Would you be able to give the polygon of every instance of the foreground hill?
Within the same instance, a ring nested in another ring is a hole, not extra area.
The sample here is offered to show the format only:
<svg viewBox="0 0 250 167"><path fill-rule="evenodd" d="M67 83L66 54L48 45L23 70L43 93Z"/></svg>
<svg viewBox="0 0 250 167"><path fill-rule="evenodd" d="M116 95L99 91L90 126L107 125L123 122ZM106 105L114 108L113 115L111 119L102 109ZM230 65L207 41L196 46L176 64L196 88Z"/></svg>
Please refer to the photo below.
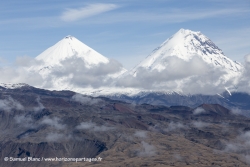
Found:
<svg viewBox="0 0 250 167"><path fill-rule="evenodd" d="M27 85L18 88L12 89L1 88L0 95L0 159L2 167L19 166L93 166L196 166L249 166L249 148L250 119L242 116L233 114L229 109L217 104L203 104L192 108L183 106L172 106L168 107L144 104L138 105L134 105L119 101L111 100L107 98L96 98L85 96L69 91L50 91L34 88ZM4 161L4 157L23 158L27 157L38 158L98 158L102 158L102 161L94 162L65 162L61 161L53 162L36 162Z"/></svg>

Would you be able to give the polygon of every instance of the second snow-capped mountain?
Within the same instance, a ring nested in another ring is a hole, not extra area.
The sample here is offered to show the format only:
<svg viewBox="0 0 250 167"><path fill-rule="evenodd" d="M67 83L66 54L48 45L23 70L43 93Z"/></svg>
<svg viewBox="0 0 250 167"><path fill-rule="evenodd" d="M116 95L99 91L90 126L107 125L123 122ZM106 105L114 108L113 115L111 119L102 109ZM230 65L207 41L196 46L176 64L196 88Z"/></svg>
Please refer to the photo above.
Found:
<svg viewBox="0 0 250 167"><path fill-rule="evenodd" d="M186 94L204 93L207 94L215 94L235 87L243 70L243 66L239 63L228 58L224 54L212 41L200 32L196 32L189 30L181 29L170 38L169 38L158 47L147 57L134 68L121 76L120 76L116 85L133 88L140 88L144 91L149 92L155 91L166 92L178 92Z"/></svg>
<svg viewBox="0 0 250 167"><path fill-rule="evenodd" d="M177 57L188 62L190 60L195 57L199 57L207 63L215 67L223 68L230 72L241 72L242 68L241 64L237 62L232 60L225 56L221 49L220 49L208 38L200 32L196 32L189 30L181 29L170 38L169 38L158 47L144 60L135 67L132 71L132 73L136 73L136 70L141 67L145 68L149 70L153 70L155 69L159 71L163 70L163 69L167 68L168 62L164 61L171 56Z"/></svg>

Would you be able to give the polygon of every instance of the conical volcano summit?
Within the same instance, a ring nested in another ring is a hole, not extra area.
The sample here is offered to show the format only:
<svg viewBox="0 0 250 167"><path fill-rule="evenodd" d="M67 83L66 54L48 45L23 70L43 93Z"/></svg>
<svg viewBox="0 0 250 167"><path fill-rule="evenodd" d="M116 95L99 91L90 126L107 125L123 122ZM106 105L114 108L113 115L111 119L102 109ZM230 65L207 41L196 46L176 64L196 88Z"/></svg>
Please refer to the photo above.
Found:
<svg viewBox="0 0 250 167"><path fill-rule="evenodd" d="M220 67L234 72L239 72L242 68L240 63L233 61L224 55L221 49L215 45L212 41L200 32L195 32L190 30L180 29L179 31L165 41L151 53L148 57L135 67L134 71L135 70L140 67L143 67L151 70L156 69L160 71L166 68L166 58L173 56L177 57L186 61L188 61L196 56L200 57L207 63L212 65L216 67Z"/></svg>

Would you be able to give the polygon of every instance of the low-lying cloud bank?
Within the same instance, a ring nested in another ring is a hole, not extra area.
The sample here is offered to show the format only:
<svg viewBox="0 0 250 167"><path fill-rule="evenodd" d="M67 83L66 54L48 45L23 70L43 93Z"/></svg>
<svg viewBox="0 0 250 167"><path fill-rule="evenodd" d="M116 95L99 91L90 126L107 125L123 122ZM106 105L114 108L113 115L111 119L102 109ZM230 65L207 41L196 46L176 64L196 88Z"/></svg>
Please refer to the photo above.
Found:
<svg viewBox="0 0 250 167"><path fill-rule="evenodd" d="M111 84L113 80L112 75L114 75L122 70L122 65L116 61L115 60L111 60L110 59L108 63L101 63L97 65L89 67L84 61L83 59L77 57L74 57L66 59L65 60L61 62L61 65L53 67L48 77L52 80L62 80L63 82L67 82L68 85L72 85L78 87L87 87L89 86L94 88L98 88L103 86L107 86Z"/></svg>
<svg viewBox="0 0 250 167"><path fill-rule="evenodd" d="M225 91L225 88L231 87L237 83L239 79L236 77L230 79L227 73L223 68L217 68L213 67L206 63L200 58L196 57L188 61L186 61L177 57L168 57L165 63L162 63L166 68L162 70L154 69L152 70L141 67L136 70L133 74L127 75L119 80L117 83L117 86L132 87L137 88L141 88L153 90L162 90L175 91L182 92L188 94L197 94L201 93L208 94L214 94Z"/></svg>
<svg viewBox="0 0 250 167"><path fill-rule="evenodd" d="M118 75L122 73L123 69L122 65L118 62L114 60L111 60L107 63L101 63L91 67L87 66L83 59L75 57L66 59L56 66L50 67L45 65L44 62L28 57L19 57L16 61L15 67L0 67L0 83L26 83L32 86L48 89L70 89L74 88L74 92L79 88L104 89L108 89L112 87L125 88L137 88L145 90L168 91L175 91L190 94L217 94L225 91L225 89L237 88L238 91L242 91L250 93L250 55L245 57L244 67L242 74L231 77L231 79L224 69L220 68L213 68L198 57L195 57L188 61L183 60L177 57L169 57L162 63L166 68L160 71L156 69L154 70L149 70L145 68L139 68L132 74L126 73L117 78Z"/></svg>
<svg viewBox="0 0 250 167"><path fill-rule="evenodd" d="M39 88L55 89L60 88L65 89L69 89L75 87L90 87L95 89L100 87L109 86L114 82L114 78L125 70L120 63L115 60L110 59L108 63L100 63L91 67L81 58L73 56L62 61L59 64L52 67L46 65L43 61L25 56L23 57L17 57L16 62L13 66L0 67L0 75L2 76L0 79L0 83L26 83L32 86L41 87Z"/></svg>
<svg viewBox="0 0 250 167"><path fill-rule="evenodd" d="M44 82L42 77L40 74L33 72L28 71L28 69L30 66L34 66L42 64L42 62L32 58L30 57L24 56L22 57L18 57L16 60L15 64L12 66L0 66L0 74L1 78L0 79L0 83L26 83L33 86L40 86Z"/></svg>

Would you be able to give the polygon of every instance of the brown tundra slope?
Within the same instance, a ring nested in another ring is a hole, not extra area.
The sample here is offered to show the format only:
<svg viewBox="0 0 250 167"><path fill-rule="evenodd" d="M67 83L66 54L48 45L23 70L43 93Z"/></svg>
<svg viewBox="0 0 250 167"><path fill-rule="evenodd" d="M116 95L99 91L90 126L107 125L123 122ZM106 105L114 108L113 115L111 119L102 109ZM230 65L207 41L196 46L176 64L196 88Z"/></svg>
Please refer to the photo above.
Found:
<svg viewBox="0 0 250 167"><path fill-rule="evenodd" d="M250 138L250 119L243 116L237 115L237 110L232 112L222 106L215 104L202 104L195 108L191 108L183 106L157 106L146 104L138 105L134 105L119 101L111 100L107 98L96 98L85 96L68 91L48 91L27 86L15 89L9 89L1 88L0 95L0 166L3 167L45 167L68 166L72 167L83 166L99 167L106 166L126 166L130 167L145 166L195 166L199 167L222 166L250 166L250 155L249 157L250 146L249 142ZM83 158L78 162L68 162L61 158ZM45 161L45 158L57 158L57 161L51 162ZM87 162L87 158L97 158L98 161Z"/></svg>

